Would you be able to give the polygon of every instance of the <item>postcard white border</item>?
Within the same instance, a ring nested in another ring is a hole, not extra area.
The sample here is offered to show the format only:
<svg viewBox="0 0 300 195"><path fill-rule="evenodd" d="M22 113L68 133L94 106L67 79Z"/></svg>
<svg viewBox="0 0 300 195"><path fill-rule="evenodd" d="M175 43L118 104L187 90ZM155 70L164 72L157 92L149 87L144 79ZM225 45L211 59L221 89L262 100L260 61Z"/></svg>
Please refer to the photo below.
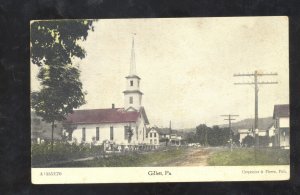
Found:
<svg viewBox="0 0 300 195"><path fill-rule="evenodd" d="M212 166L190 167L126 167L94 168L32 168L32 184L63 184L96 183L136 183L171 182L199 182L222 181L266 181L289 180L290 176L290 165L276 165L274 166Z"/></svg>

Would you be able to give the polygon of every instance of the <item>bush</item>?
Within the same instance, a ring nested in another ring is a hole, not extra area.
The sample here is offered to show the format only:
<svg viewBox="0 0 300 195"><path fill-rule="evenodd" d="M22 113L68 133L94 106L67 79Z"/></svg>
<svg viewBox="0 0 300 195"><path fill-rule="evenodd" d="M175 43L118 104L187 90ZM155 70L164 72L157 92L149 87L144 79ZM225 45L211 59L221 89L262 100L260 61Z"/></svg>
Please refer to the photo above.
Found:
<svg viewBox="0 0 300 195"><path fill-rule="evenodd" d="M255 141L254 137L253 137L249 135L248 135L242 140L242 144L247 147L251 147L254 146Z"/></svg>
<svg viewBox="0 0 300 195"><path fill-rule="evenodd" d="M53 153L51 149L51 144L47 143L37 144L32 144L32 165L39 165L46 164L48 163L61 161L74 159L78 158L82 158L90 156L95 156L100 155L103 151L103 146L95 146L88 144L79 144L79 145L72 143L74 144L56 142L53 147Z"/></svg>

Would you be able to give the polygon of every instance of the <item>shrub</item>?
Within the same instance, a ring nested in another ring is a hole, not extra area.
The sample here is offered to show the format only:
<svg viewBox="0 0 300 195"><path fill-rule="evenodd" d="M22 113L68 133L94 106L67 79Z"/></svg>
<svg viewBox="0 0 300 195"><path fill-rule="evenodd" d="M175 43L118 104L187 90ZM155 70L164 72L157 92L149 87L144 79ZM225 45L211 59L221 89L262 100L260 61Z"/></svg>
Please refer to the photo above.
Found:
<svg viewBox="0 0 300 195"><path fill-rule="evenodd" d="M51 150L51 144L47 143L37 144L32 144L32 165L40 165L55 162L80 158L84 158L84 157L101 155L103 151L103 146L95 146L88 144L80 144L78 145L74 143L70 144L68 143L64 143L56 142L53 147L53 153Z"/></svg>

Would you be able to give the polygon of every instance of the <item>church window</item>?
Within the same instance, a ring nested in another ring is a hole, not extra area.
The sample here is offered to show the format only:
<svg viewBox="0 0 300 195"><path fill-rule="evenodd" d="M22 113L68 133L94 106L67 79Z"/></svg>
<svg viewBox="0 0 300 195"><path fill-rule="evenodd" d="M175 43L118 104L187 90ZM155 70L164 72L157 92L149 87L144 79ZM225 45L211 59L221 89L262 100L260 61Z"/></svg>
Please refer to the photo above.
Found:
<svg viewBox="0 0 300 195"><path fill-rule="evenodd" d="M82 141L86 141L86 129L84 128L82 128Z"/></svg>
<svg viewBox="0 0 300 195"><path fill-rule="evenodd" d="M130 101L129 99L130 104L133 104L133 97L130 97Z"/></svg>
<svg viewBox="0 0 300 195"><path fill-rule="evenodd" d="M131 80L130 82L130 86L133 86L133 81Z"/></svg>
<svg viewBox="0 0 300 195"><path fill-rule="evenodd" d="M129 127L128 126L124 126L124 139L127 140L128 138L128 133Z"/></svg>
<svg viewBox="0 0 300 195"><path fill-rule="evenodd" d="M113 140L114 139L113 130L114 130L112 125L110 128L110 140Z"/></svg>
<svg viewBox="0 0 300 195"><path fill-rule="evenodd" d="M152 138L152 133L150 133L150 137Z"/></svg>
<svg viewBox="0 0 300 195"><path fill-rule="evenodd" d="M99 136L100 138L99 133L99 127L96 127L96 141L99 141Z"/></svg>

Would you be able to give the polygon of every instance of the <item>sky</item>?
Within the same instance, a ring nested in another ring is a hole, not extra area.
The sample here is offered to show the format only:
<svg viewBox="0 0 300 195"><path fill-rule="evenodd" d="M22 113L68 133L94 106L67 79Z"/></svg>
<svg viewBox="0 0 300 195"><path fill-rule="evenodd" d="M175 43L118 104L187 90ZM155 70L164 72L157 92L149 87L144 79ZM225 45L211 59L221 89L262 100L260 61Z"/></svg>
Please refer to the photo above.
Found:
<svg viewBox="0 0 300 195"><path fill-rule="evenodd" d="M157 19L105 19L94 22L94 31L90 31L86 41L79 43L88 52L86 57L82 60L74 59L74 64L79 65L81 72L81 80L83 84L83 88L87 93L87 103L79 109L110 108L113 102L117 107L124 107L124 93L126 81L125 76L129 75L132 38L135 32L135 58L137 75L141 77L140 90L144 93L142 103L145 108L151 126L168 127L170 119L172 123L172 128L193 128L200 124L215 125L227 123L220 115L229 114L238 114L237 120L254 117L254 85L234 85L233 82L252 82L254 77L232 77L236 73L252 73L256 70L263 73L277 72L279 76L268 76L260 77L258 81L278 81L277 85L259 85L259 117L272 117L274 104L289 104L289 67L288 44L288 17L220 17L218 18L179 18ZM38 66L31 64L32 77L31 82L32 90L38 90L39 86L36 77Z"/></svg>

